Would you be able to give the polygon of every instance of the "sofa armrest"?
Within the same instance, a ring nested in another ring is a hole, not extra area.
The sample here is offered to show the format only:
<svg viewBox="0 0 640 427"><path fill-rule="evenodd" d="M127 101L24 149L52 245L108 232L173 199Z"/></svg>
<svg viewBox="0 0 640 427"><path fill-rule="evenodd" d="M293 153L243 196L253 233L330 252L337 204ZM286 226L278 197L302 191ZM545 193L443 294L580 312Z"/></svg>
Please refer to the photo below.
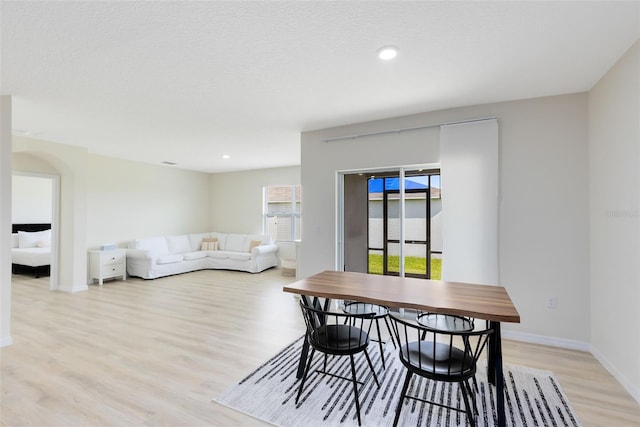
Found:
<svg viewBox="0 0 640 427"><path fill-rule="evenodd" d="M255 257L254 258L259 255L264 254L275 252L278 250L278 245L273 243L270 244L260 245L253 248L252 251L252 257Z"/></svg>

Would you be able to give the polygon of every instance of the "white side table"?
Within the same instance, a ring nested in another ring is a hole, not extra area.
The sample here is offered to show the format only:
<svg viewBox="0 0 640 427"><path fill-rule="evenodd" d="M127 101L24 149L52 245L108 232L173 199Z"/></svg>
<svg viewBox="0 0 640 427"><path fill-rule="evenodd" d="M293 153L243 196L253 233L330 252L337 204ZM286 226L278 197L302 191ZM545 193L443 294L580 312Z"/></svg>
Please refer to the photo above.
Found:
<svg viewBox="0 0 640 427"><path fill-rule="evenodd" d="M126 280L126 249L115 249L111 250L101 251L97 250L89 251L90 267L90 273L91 279L97 279L100 286L103 285L104 279L121 277L123 281Z"/></svg>

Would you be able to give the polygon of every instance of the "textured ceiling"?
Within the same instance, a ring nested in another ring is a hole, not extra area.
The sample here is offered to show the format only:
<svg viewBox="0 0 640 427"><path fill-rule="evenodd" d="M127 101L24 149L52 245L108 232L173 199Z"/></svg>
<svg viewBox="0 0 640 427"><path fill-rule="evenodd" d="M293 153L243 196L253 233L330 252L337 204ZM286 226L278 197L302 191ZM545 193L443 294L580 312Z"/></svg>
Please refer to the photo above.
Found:
<svg viewBox="0 0 640 427"><path fill-rule="evenodd" d="M81 2L1 1L1 94L13 96L13 134L87 147L92 153L158 164L165 160L178 163L175 167L210 172L265 168L300 164L299 133L303 131L458 106L585 91L590 89L640 36L640 1L566 2L473 2L339 1ZM399 46L400 54L392 63L383 63L375 55L377 48L390 43Z"/></svg>

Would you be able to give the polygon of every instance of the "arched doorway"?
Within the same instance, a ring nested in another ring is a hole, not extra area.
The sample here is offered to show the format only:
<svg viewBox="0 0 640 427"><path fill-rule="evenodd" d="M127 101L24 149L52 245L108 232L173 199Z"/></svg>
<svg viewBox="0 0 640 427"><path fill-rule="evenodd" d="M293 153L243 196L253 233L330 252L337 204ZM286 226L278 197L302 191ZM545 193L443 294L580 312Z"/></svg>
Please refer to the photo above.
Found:
<svg viewBox="0 0 640 427"><path fill-rule="evenodd" d="M17 171L14 167L13 176L12 207L12 224L50 224L51 230L51 249L49 283L49 290L58 290L59 252L59 207L60 179L59 175L39 173L41 172Z"/></svg>

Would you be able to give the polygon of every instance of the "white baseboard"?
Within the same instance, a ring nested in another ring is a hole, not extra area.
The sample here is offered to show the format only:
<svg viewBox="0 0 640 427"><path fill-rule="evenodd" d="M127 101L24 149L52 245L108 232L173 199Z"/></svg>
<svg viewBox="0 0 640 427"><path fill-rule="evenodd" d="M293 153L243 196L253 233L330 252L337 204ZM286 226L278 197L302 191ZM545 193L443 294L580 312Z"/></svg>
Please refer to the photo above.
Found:
<svg viewBox="0 0 640 427"><path fill-rule="evenodd" d="M518 341L539 344L568 349L588 352L592 354L601 365L613 376L638 403L640 403L640 389L629 382L628 378L618 370L608 361L606 357L589 343L585 342L541 335L514 331L507 331L503 330L501 334L503 338Z"/></svg>
<svg viewBox="0 0 640 427"><path fill-rule="evenodd" d="M7 346L12 345L12 337L10 336L6 337L2 337L4 338L0 339L0 347L4 347Z"/></svg>
<svg viewBox="0 0 640 427"><path fill-rule="evenodd" d="M502 330L501 333L502 338L518 341L539 344L586 352L590 352L591 348L590 344L586 342L561 338L542 335L515 331Z"/></svg>
<svg viewBox="0 0 640 427"><path fill-rule="evenodd" d="M595 347L591 346L591 353L603 366L613 376L638 403L640 403L640 388L630 383L627 377L626 377L608 361L608 359Z"/></svg>

